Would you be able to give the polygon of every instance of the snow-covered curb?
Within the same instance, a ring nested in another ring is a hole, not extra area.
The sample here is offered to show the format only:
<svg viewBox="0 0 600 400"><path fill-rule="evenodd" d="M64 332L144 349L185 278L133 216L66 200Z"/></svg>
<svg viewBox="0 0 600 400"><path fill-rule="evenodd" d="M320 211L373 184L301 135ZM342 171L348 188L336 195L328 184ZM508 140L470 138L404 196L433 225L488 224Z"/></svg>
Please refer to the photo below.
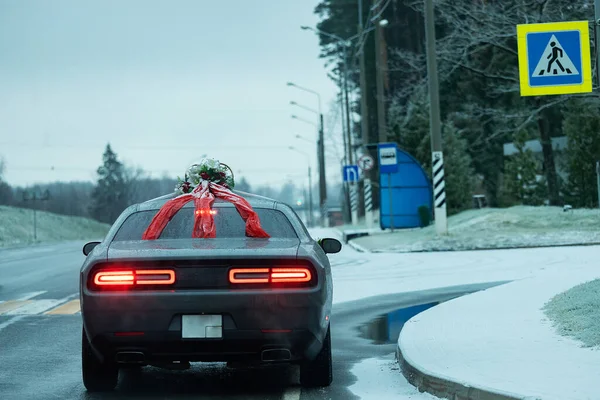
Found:
<svg viewBox="0 0 600 400"><path fill-rule="evenodd" d="M446 398L473 399L593 399L600 393L600 382L597 378L600 367L600 353L581 346L579 342L560 336L545 317L542 308L553 296L581 283L598 278L600 273L592 262L582 266L572 262L567 268L560 267L532 278L525 279L453 300L430 309L413 318L404 326L398 341L398 360L407 379L421 390Z"/></svg>

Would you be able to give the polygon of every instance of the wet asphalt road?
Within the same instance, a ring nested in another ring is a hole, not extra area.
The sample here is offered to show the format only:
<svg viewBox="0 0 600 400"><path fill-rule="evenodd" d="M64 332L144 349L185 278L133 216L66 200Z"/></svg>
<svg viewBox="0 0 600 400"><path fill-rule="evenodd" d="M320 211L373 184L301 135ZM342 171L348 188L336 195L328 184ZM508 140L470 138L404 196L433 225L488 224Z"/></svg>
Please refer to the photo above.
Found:
<svg viewBox="0 0 600 400"><path fill-rule="evenodd" d="M335 305L331 320L334 367L334 382L329 388L305 389L299 386L298 368L293 366L240 369L229 369L223 363L193 364L191 369L184 371L172 371L150 367L122 371L117 389L112 393L88 394L81 381L81 319L78 306L78 274L83 258L80 250L83 243L75 242L25 250L0 250L0 399L187 399L304 399L358 399L348 389L357 379L350 371L353 365L363 359L388 355L396 350L394 344L375 345L372 341L360 337L358 327L382 314L405 306L432 301L464 292L466 288L456 288L453 293L430 291L379 297Z"/></svg>

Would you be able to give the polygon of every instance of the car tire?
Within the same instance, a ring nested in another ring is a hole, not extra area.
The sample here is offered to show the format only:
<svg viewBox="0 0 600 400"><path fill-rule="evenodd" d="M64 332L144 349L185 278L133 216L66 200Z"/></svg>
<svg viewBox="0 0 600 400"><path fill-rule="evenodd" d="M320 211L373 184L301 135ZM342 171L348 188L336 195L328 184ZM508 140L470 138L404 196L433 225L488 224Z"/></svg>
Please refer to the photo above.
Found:
<svg viewBox="0 0 600 400"><path fill-rule="evenodd" d="M93 392L109 391L114 389L116 387L118 379L118 368L116 364L110 363L104 363L99 360L93 352L84 329L82 329L82 375L84 385L88 391Z"/></svg>
<svg viewBox="0 0 600 400"><path fill-rule="evenodd" d="M330 326L328 328L322 348L314 360L302 362L300 366L300 382L303 387L328 387L332 382L333 375L332 370L332 356L331 341Z"/></svg>

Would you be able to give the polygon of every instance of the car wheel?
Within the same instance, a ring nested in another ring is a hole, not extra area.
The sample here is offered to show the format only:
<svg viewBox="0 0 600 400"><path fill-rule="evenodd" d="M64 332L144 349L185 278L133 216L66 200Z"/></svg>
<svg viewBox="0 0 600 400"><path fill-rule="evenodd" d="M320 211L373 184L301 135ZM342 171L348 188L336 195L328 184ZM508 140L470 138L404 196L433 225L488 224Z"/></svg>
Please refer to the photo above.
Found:
<svg viewBox="0 0 600 400"><path fill-rule="evenodd" d="M300 382L303 387L325 387L330 385L333 377L332 370L332 357L331 342L330 327L328 327L327 333L321 350L313 361L304 361L300 366Z"/></svg>
<svg viewBox="0 0 600 400"><path fill-rule="evenodd" d="M115 364L109 363L104 363L100 362L93 352L84 329L82 329L82 373L84 385L88 391L108 391L112 390L116 387L118 378L118 368Z"/></svg>

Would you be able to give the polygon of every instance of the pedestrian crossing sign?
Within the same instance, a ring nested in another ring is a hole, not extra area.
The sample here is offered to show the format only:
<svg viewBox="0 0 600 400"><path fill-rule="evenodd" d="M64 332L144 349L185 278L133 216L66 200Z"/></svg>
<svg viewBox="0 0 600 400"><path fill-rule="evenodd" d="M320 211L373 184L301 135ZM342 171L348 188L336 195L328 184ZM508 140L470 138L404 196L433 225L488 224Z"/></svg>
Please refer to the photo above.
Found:
<svg viewBox="0 0 600 400"><path fill-rule="evenodd" d="M589 26L587 21L567 22L517 25L519 69L521 96L534 96L592 92L592 82L590 49Z"/></svg>

